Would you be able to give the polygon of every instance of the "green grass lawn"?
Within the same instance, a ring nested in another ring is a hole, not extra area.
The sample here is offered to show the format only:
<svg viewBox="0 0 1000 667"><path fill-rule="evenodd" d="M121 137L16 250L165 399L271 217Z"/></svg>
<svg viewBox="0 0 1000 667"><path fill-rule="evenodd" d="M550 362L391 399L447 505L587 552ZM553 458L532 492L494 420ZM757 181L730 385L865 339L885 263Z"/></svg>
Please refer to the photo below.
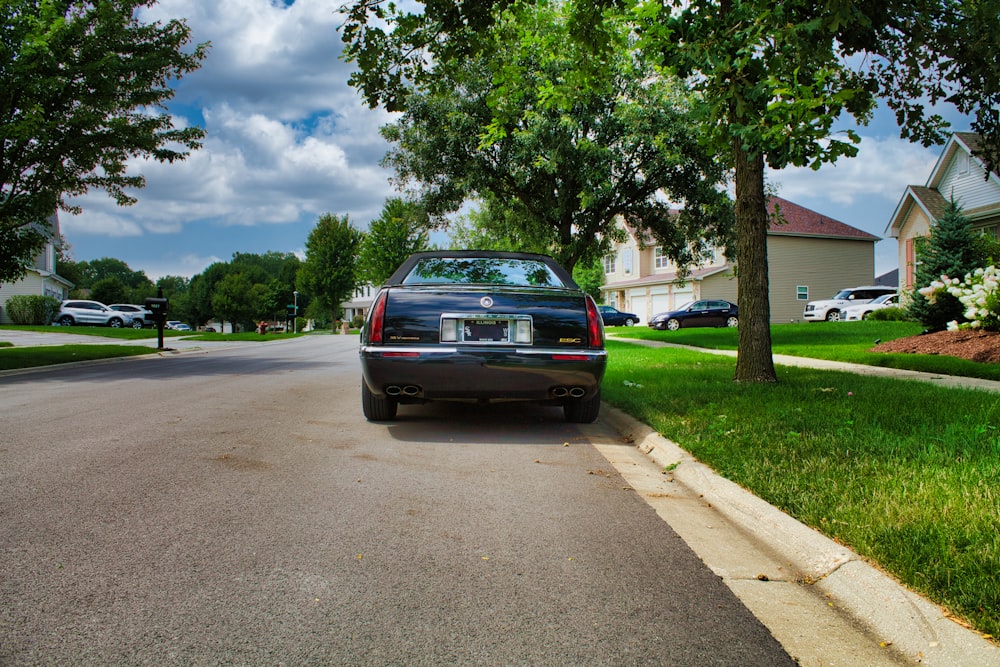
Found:
<svg viewBox="0 0 1000 667"><path fill-rule="evenodd" d="M983 633L1000 637L1000 428L1000 394L943 388L924 383L780 366L776 385L734 384L734 358L675 348L649 348L624 342L609 341L609 364L603 387L603 399L648 424L723 475L772 504L848 546L972 624ZM812 336L813 325L801 328Z"/></svg>
<svg viewBox="0 0 1000 667"><path fill-rule="evenodd" d="M826 322L771 325L772 353L935 373L993 380L1000 380L1000 365L973 362L948 356L912 354L890 354L870 352L876 340L887 341L919 334L922 330L921 325L910 322L878 321L867 320L854 322ZM644 327L615 327L608 330L613 337L653 340L713 349L737 350L737 329L719 328L696 328L673 331L659 331Z"/></svg>

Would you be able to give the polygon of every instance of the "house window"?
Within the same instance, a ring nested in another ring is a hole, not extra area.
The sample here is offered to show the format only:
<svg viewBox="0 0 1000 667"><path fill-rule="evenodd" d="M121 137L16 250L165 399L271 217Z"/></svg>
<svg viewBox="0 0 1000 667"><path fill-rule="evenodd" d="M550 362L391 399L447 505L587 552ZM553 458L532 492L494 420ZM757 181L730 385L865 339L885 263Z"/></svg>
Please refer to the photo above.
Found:
<svg viewBox="0 0 1000 667"><path fill-rule="evenodd" d="M631 274L632 272L633 254L631 249L625 249L622 254L623 258L624 270L625 274Z"/></svg>
<svg viewBox="0 0 1000 667"><path fill-rule="evenodd" d="M800 300L809 301L809 290L808 286L800 286L802 285L796 287L796 299Z"/></svg>
<svg viewBox="0 0 1000 667"><path fill-rule="evenodd" d="M669 267L670 263L670 259L662 247L657 246L654 251L654 264L656 269L664 269Z"/></svg>
<svg viewBox="0 0 1000 667"><path fill-rule="evenodd" d="M612 274L616 272L616 258L614 254L610 254L605 256L603 260L605 274Z"/></svg>
<svg viewBox="0 0 1000 667"><path fill-rule="evenodd" d="M961 153L957 156L958 172L960 174L964 174L968 173L969 169L969 155L965 153Z"/></svg>

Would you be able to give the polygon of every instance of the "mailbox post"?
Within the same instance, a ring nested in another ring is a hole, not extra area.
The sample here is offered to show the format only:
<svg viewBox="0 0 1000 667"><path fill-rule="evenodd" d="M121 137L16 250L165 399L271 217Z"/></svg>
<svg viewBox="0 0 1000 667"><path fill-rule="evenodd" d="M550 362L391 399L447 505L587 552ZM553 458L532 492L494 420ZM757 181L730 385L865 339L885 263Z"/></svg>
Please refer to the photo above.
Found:
<svg viewBox="0 0 1000 667"><path fill-rule="evenodd" d="M168 300L162 296L162 290L159 290L158 297L152 298L146 298L144 305L152 314L157 325L158 335L158 349L164 349L164 328L168 303Z"/></svg>

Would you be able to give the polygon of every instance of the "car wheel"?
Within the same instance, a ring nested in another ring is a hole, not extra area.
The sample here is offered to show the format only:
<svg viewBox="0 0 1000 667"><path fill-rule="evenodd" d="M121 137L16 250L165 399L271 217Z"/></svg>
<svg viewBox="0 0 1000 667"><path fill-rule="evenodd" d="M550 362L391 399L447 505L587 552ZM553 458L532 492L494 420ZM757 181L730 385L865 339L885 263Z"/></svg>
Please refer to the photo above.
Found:
<svg viewBox="0 0 1000 667"><path fill-rule="evenodd" d="M373 394L364 380L362 380L362 404L364 416L370 421L390 421L396 418L398 403L396 399L387 396L383 397L379 397Z"/></svg>
<svg viewBox="0 0 1000 667"><path fill-rule="evenodd" d="M681 325L679 320L672 318L667 321L666 326L667 330L675 331L679 329Z"/></svg>
<svg viewBox="0 0 1000 667"><path fill-rule="evenodd" d="M866 312L862 314L861 318L862 320L866 320L870 318L871 312Z"/></svg>
<svg viewBox="0 0 1000 667"><path fill-rule="evenodd" d="M840 321L840 311L837 309L832 309L826 313L826 321L831 322L835 322Z"/></svg>
<svg viewBox="0 0 1000 667"><path fill-rule="evenodd" d="M63 315L57 322L62 326L74 326L74 321L72 317L68 315Z"/></svg>
<svg viewBox="0 0 1000 667"><path fill-rule="evenodd" d="M108 326L114 328L123 328L123 321L117 318L113 318L108 322Z"/></svg>
<svg viewBox="0 0 1000 667"><path fill-rule="evenodd" d="M572 400L564 405L564 416L566 421L572 423L591 423L595 421L599 415L601 398L599 389L593 397Z"/></svg>
<svg viewBox="0 0 1000 667"><path fill-rule="evenodd" d="M630 318L629 318L625 320L624 325L628 327L634 326L635 322Z"/></svg>
<svg viewBox="0 0 1000 667"><path fill-rule="evenodd" d="M141 320L136 319L132 321L132 325L131 325L133 329L142 329L145 323Z"/></svg>
<svg viewBox="0 0 1000 667"><path fill-rule="evenodd" d="M738 327L738 318L735 316L730 316L726 321L726 326L730 328L734 328Z"/></svg>

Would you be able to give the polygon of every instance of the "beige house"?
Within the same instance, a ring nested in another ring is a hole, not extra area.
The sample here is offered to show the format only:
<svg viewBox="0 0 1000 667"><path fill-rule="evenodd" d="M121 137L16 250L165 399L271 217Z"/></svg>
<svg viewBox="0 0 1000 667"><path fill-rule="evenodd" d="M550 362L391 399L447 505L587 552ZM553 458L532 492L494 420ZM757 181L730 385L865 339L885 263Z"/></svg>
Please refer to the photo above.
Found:
<svg viewBox="0 0 1000 667"><path fill-rule="evenodd" d="M970 220L973 229L996 238L1000 224L1000 176L995 172L987 173L982 162L971 154L979 147L980 136L974 133L958 132L950 138L924 186L908 185L884 233L898 239L899 263L901 270L901 289L910 290L914 287L915 247L921 238L929 236L931 225L943 215L949 201L954 199L962 209L963 214Z"/></svg>
<svg viewBox="0 0 1000 667"><path fill-rule="evenodd" d="M840 289L872 284L874 280L874 245L878 237L778 197L771 197L767 203L772 219L767 239L769 269L771 322L800 321L805 304L811 300L828 298ZM640 243L632 229L626 224L630 241L619 245L604 259L605 283L602 287L603 302L621 310L637 314L644 325L653 314L675 309L689 301L708 298L737 302L737 283L733 264L718 250L708 262L696 268L683 280L678 275L677 268L651 240ZM780 210L780 219L773 214Z"/></svg>
<svg viewBox="0 0 1000 667"><path fill-rule="evenodd" d="M53 215L49 220L51 233L51 239L32 264L23 278L17 282L0 284L0 324L8 324L12 323L6 312L6 303L9 298L16 295L46 295L61 300L68 298L69 291L74 285L69 281L56 274L56 241L59 237L59 225L57 216Z"/></svg>

